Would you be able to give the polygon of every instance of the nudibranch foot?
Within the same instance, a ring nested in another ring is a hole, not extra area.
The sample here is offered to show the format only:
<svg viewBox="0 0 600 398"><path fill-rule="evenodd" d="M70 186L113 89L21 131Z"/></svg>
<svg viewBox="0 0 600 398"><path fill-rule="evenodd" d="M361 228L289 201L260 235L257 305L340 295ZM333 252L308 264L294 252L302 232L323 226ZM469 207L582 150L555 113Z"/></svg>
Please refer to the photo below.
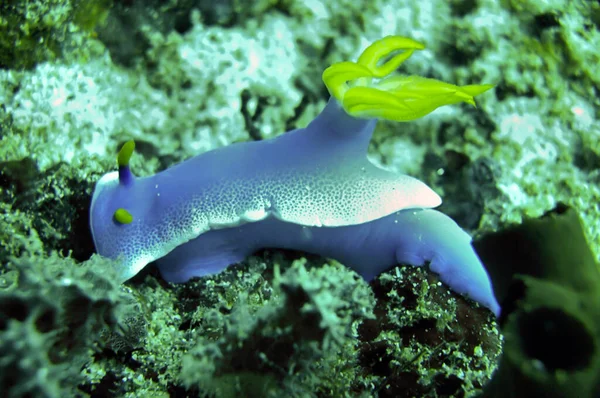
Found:
<svg viewBox="0 0 600 398"><path fill-rule="evenodd" d="M233 228L210 231L179 247L156 262L164 279L171 282L185 282L191 278L217 273L262 248L277 248L299 250L332 258L353 269L368 281L395 265L402 264L421 266L429 263L429 269L440 276L441 280L456 292L464 294L499 314L499 306L494 297L488 275L471 246L471 238L449 217L434 209L420 210L404 210L370 222L351 226L333 227L308 227L284 222L271 218Z"/></svg>

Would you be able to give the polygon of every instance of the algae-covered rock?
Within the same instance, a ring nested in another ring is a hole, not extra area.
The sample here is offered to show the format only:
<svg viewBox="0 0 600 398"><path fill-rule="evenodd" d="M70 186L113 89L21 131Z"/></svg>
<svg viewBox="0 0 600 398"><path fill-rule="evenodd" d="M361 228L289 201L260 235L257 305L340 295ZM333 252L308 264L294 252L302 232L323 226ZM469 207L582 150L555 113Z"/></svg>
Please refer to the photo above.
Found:
<svg viewBox="0 0 600 398"><path fill-rule="evenodd" d="M306 259L297 260L281 275L275 269L274 287L269 297L257 309L249 293L241 293L228 315L224 316L213 310L203 314L203 328L213 332L199 335L195 346L182 359L181 379L188 388L219 397L259 395L264 397L293 396L307 396L314 393L339 396L352 387L360 368L356 360L358 325L365 319L372 318L373 298L366 284L356 285L352 273L332 265L306 270Z"/></svg>
<svg viewBox="0 0 600 398"><path fill-rule="evenodd" d="M73 33L80 29L84 31L91 31L99 22L105 18L113 0L103 0L99 1L89 0L36 0L32 1L22 0L10 0L0 3L0 68L28 69L43 61L56 59L62 55L65 46L76 45L71 41Z"/></svg>
<svg viewBox="0 0 600 398"><path fill-rule="evenodd" d="M53 397L82 395L77 389L84 379L81 369L92 360L92 354L101 347L102 337L110 334L127 335L132 345L132 338L143 339L144 332L131 327L129 320L133 314L141 314L134 297L115 283L107 261L97 257L82 265L76 265L74 261L55 255L24 256L18 258L12 257L7 266L14 274L13 283L0 288L0 395L4 397Z"/></svg>

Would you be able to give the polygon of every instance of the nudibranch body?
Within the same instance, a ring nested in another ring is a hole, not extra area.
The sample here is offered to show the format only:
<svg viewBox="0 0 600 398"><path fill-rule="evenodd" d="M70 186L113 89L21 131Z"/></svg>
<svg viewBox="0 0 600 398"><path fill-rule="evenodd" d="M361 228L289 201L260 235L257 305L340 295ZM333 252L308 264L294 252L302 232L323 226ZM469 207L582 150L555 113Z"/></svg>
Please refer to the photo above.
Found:
<svg viewBox="0 0 600 398"><path fill-rule="evenodd" d="M107 174L97 183L92 200L90 222L96 248L101 255L118 260L118 273L124 282L150 262L156 261L163 276L168 281L183 282L193 277L217 273L262 248L284 248L302 250L337 259L369 279L395 264L428 265L452 288L471 297L498 314L499 310L486 272L470 245L470 237L448 217L432 209L441 203L440 197L423 183L409 176L396 174L374 166L367 158L367 149L377 118L411 121L442 105L461 101L473 103L473 96L491 88L487 85L460 87L430 79L392 76L372 84L371 79L385 77L422 45L409 39L391 36L376 42L365 51L357 63L345 62L333 65L325 71L323 77L332 97L320 115L305 128L295 130L269 140L234 144L199 155L153 176L136 178L128 168L134 145L132 141L125 144L118 156L119 171ZM398 50L405 50L378 67L379 60Z"/></svg>

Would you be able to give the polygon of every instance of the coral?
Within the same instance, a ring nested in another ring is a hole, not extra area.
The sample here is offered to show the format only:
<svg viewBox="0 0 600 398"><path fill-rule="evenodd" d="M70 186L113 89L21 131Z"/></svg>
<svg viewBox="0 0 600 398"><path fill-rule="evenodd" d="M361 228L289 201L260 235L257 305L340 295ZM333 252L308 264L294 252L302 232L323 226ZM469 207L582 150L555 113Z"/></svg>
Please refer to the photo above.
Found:
<svg viewBox="0 0 600 398"><path fill-rule="evenodd" d="M87 208L89 201L89 186L86 181L86 170L73 164L62 163L44 171L39 170L36 162L29 158L18 160L0 162L0 183L3 199L0 205L0 216L6 221L0 228L0 236L7 242L5 251L0 254L0 263L4 264L9 256L19 256L25 251L38 254L57 251L66 256L70 253L72 257L81 261L87 259L93 251L93 243L89 233ZM26 241L16 238L24 235L29 235ZM36 244L30 240L35 238L40 242Z"/></svg>
<svg viewBox="0 0 600 398"><path fill-rule="evenodd" d="M215 279L217 286L205 280L201 283L209 290L202 297L220 285L218 290L229 297L214 298L216 303L222 303L220 309L210 309L212 303L201 300L192 321L198 340L183 360L181 380L195 391L225 396L255 389L262 391L264 395L302 394L308 391L319 391L329 396L336 396L346 391L369 393L374 387L383 396L429 396L435 393L444 395L471 393L489 380L500 352L500 336L493 323L487 326L490 315L483 308L473 311L465 299L448 292L435 278L418 268L396 269L384 274L372 284L376 297L374 303L369 288L341 266L310 267L306 260L297 260L280 277L275 264L273 287L269 289L270 270L264 270L266 281L255 274L257 264L252 259L250 272L226 271ZM235 287L225 281L242 276L252 278ZM288 262L277 256L274 264ZM204 291L195 285L193 292ZM189 311L189 301L184 308Z"/></svg>
<svg viewBox="0 0 600 398"><path fill-rule="evenodd" d="M252 257L242 265L229 268L220 274L177 285L162 284L150 276L135 283L148 316L148 333L142 349L127 347L117 356L99 355L86 366L86 391L97 393L104 391L125 396L173 394L202 394L212 392L218 396L245 389L263 389L272 394L302 393L311 388L331 397L351 390L357 394L370 394L375 387L388 394L409 394L413 392L452 391L458 396L479 390L494 368L499 349L498 333L486 309L473 309L468 300L449 292L437 279L418 268L396 269L371 284L377 301L373 302L371 288L355 274L339 264L326 264L324 260L314 257L299 260L291 253L266 251L259 257Z"/></svg>
<svg viewBox="0 0 600 398"><path fill-rule="evenodd" d="M0 203L0 239L3 243L2 250L0 250L0 262L3 266L0 269L0 274L9 271L4 265L8 263L10 257L26 254L31 255L44 255L44 245L37 232L32 226L32 219L25 214L13 208L8 203Z"/></svg>
<svg viewBox="0 0 600 398"><path fill-rule="evenodd" d="M357 368L353 358L356 347L357 326L361 321L372 317L372 297L365 285L353 287L354 278L351 273L338 270L331 266L308 270L305 266L306 260L297 260L279 277L276 264L273 292L260 308L253 310L249 294L240 294L227 317L221 316L216 309L203 315L203 329L220 331L219 335L200 335L195 346L183 359L181 378L185 385L222 397L260 391L262 396L301 395L311 393L323 393L336 396L351 388Z"/></svg>
<svg viewBox="0 0 600 398"><path fill-rule="evenodd" d="M93 59L89 63L72 65L44 63L31 72L0 71L0 101L4 104L0 112L0 117L4 130L3 145L0 152L0 159L6 161L20 160L26 157L34 159L38 169L43 172L61 162L75 165L79 162L83 172L108 167L108 162L101 165L94 162L93 155L107 155L111 135L127 132L137 137L141 129L160 128L165 117L155 105L166 100L134 76L115 69L107 57Z"/></svg>
<svg viewBox="0 0 600 398"><path fill-rule="evenodd" d="M29 297L25 294L15 293L10 295L0 293L0 364L0 391L4 397L21 397L25 396L48 397L55 397L65 394L74 395L75 386L68 382L73 378L78 378L78 371L66 361L56 363L49 356L53 343L53 336L51 332L58 308L49 298Z"/></svg>
<svg viewBox="0 0 600 398"><path fill-rule="evenodd" d="M600 58L596 50L600 41L600 33L597 28L600 21L600 6L597 2L579 1L568 2L556 1L543 1L529 0L525 1L505 0L506 7L515 14L522 24L532 26L534 35L528 44L535 47L543 58L555 57L560 62L554 62L555 66L564 68L563 72L585 78L574 86L586 92L586 87L600 84Z"/></svg>
<svg viewBox="0 0 600 398"><path fill-rule="evenodd" d="M114 282L105 260L97 257L78 267L72 260L65 260L55 254L46 258L42 256L32 257L26 255L10 260L8 267L18 273L17 282L0 290L0 390L2 396L13 397L29 396L54 397L63 395L72 396L76 395L78 384L84 380L80 372L85 363L91 361L93 352L101 341L101 334L111 331L115 333L129 333L123 303L135 301Z"/></svg>
<svg viewBox="0 0 600 398"><path fill-rule="evenodd" d="M165 36L157 32L146 32L151 47L147 54L149 80L152 85L169 93L182 106L174 107L172 117L181 120L179 140L188 143L189 148L182 148L196 152L240 140L247 140L242 116L239 112L242 102L242 92L251 92L253 97L248 106L248 111L256 117L254 123L260 123L260 137L270 137L285 129L285 118L293 115L295 107L300 100L300 94L294 82L305 68L305 64L294 44L294 36L290 26L279 18L268 14L262 19L260 24L252 24L246 29L234 28L208 27L202 24L199 13L191 13L192 28L183 36L173 32ZM217 139L213 133L217 126L219 131ZM195 108L189 105L196 103Z"/></svg>
<svg viewBox="0 0 600 398"><path fill-rule="evenodd" d="M127 353L142 347L148 332L147 328L149 316L148 306L144 304L144 299L134 289L124 288L127 294L123 294L120 298L119 309L119 324L117 328L103 328L101 334L107 348L111 349L117 353Z"/></svg>
<svg viewBox="0 0 600 398"><path fill-rule="evenodd" d="M490 322L490 315L482 308L472 309L466 299L448 291L435 277L421 268L406 267L395 269L381 275L372 285L377 302L375 309L376 319L364 321L359 328L360 350L359 358L366 380L370 380L380 396L406 397L419 396L468 396L483 386L490 378L496 367L496 362L501 352L501 338L495 322Z"/></svg>

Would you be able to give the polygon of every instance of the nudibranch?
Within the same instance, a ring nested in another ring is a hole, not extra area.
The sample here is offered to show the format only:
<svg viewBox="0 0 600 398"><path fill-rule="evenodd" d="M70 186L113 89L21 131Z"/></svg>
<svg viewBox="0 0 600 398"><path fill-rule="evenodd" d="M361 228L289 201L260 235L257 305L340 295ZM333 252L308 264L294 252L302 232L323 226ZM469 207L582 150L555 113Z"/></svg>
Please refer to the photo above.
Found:
<svg viewBox="0 0 600 398"><path fill-rule="evenodd" d="M389 36L375 42L364 51L357 61L335 63L324 71L323 80L332 96L322 112L307 126L264 141L238 143L204 153L149 177L137 178L130 171L129 162L134 150L134 141L127 142L118 154L118 171L106 174L97 182L91 204L90 224L95 245L100 255L115 259L122 282L129 279L154 260L163 276L169 282L184 282L193 277L215 274L262 248L294 249L333 258L352 268L368 280L397 264L426 265L456 292L465 294L498 314L500 309L493 293L488 275L471 246L471 238L449 217L433 209L441 203L440 197L425 184L412 177L389 172L373 165L367 158L367 149L378 118L407 122L423 116L440 106L462 102L474 104L473 97L489 89L491 85L459 86L415 76L388 76L416 50L423 49L423 45L409 38Z"/></svg>

